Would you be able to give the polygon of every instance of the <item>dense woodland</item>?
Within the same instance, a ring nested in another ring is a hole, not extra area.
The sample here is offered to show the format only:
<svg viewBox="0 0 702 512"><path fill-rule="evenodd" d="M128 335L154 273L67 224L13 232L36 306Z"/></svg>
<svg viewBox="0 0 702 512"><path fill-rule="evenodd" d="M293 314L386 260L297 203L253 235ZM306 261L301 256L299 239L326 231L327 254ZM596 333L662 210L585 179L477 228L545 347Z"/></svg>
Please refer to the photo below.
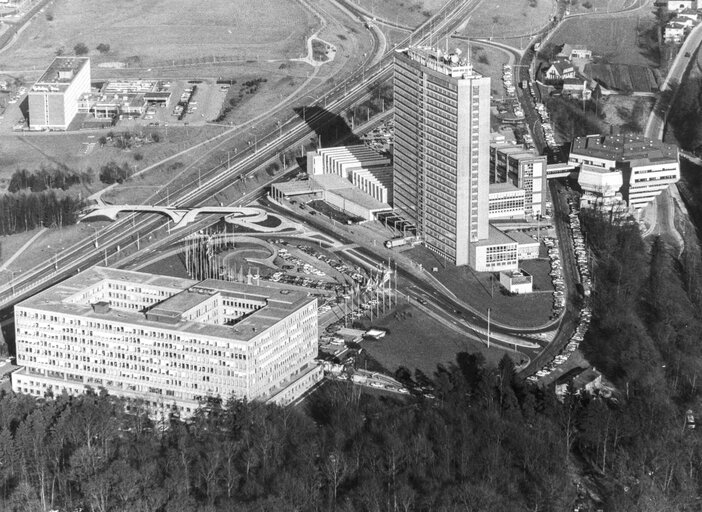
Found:
<svg viewBox="0 0 702 512"><path fill-rule="evenodd" d="M81 200L60 190L51 189L38 192L23 191L12 193L0 194L0 235L10 235L34 229L38 227L57 227L74 224L77 219L78 212L82 204Z"/></svg>
<svg viewBox="0 0 702 512"><path fill-rule="evenodd" d="M516 376L510 359L503 359L498 368L487 368L480 355L459 354L455 364L437 368L431 382L435 399L386 397L343 383L327 383L300 407L286 409L242 402L209 403L189 422L173 418L166 425L154 425L142 414L127 415L120 400L98 393L77 398L61 397L38 402L28 397L9 395L0 398L0 510L27 512L46 509L108 511L328 511L570 511L578 498L574 482L577 475L588 474L607 511L698 511L702 460L700 432L685 428L684 411L698 403L700 363L700 322L696 283L685 277L684 265L675 264L660 240L647 249L634 225L617 226L596 214L585 214L583 220L596 256L592 328L582 345L587 355L620 389L614 400L588 399L569 392L561 404L550 389L534 389Z"/></svg>

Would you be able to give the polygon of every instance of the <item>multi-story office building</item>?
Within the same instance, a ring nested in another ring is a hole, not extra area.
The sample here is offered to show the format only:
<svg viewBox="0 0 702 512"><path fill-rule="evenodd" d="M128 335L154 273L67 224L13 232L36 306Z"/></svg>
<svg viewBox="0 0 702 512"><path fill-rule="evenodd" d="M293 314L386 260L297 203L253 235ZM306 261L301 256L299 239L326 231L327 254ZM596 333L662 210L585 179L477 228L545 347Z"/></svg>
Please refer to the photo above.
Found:
<svg viewBox="0 0 702 512"><path fill-rule="evenodd" d="M34 130L49 129L66 130L78 112L79 100L82 95L90 92L90 59L82 57L56 57L49 67L37 82L33 85L28 94L29 116L29 127Z"/></svg>
<svg viewBox="0 0 702 512"><path fill-rule="evenodd" d="M476 269L478 244L489 239L488 211L489 207L489 161L490 79L475 72L468 60L457 51L445 54L435 48L411 47L395 53L394 84L395 123L393 197L395 211L416 226L418 234L428 248L458 265L469 264Z"/></svg>
<svg viewBox="0 0 702 512"><path fill-rule="evenodd" d="M309 152L307 156L307 167L309 174L315 175L326 174L333 174L349 180L358 188L379 202L388 205L392 203L392 166L389 158L364 145L354 145L326 148L322 148Z"/></svg>
<svg viewBox="0 0 702 512"><path fill-rule="evenodd" d="M95 267L54 286L17 305L15 311L17 363L23 367L12 375L13 391L43 396L48 392L78 394L89 388L103 388L113 395L142 400L155 413L168 411L175 405L185 417L194 411L203 397L213 396L272 401L285 404L297 398L322 377L316 362L318 327L316 299L299 292L215 280L195 281L136 272Z"/></svg>
<svg viewBox="0 0 702 512"><path fill-rule="evenodd" d="M676 146L634 135L620 135L612 136L590 135L586 137L578 137L573 141L569 157L569 164L580 166L588 166L590 172L597 167L613 171L618 169L622 174L622 195L631 207L639 209L645 206L670 185L679 181L680 175L678 150Z"/></svg>
<svg viewBox="0 0 702 512"><path fill-rule="evenodd" d="M510 183L498 183L490 185L489 192L489 219L502 219L519 218L523 220L525 216L525 192Z"/></svg>
<svg viewBox="0 0 702 512"><path fill-rule="evenodd" d="M525 191L525 214L537 216L543 213L546 178L547 160L546 156L541 156L534 150L528 150L519 145L511 145L507 143L492 143L490 149L490 165L492 180L496 183L503 183L508 182Z"/></svg>

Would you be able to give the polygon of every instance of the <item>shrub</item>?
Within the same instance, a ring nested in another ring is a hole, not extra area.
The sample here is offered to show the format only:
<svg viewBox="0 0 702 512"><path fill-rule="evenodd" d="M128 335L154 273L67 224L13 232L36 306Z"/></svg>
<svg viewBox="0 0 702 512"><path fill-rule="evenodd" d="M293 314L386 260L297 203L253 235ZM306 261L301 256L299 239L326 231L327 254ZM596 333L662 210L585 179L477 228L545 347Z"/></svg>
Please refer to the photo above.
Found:
<svg viewBox="0 0 702 512"><path fill-rule="evenodd" d="M102 54L104 54L109 52L110 50L110 46L109 44L101 43L95 48Z"/></svg>
<svg viewBox="0 0 702 512"><path fill-rule="evenodd" d="M88 48L85 44L81 42L82 43L78 43L73 47L75 55L80 56L85 55L89 53L89 49Z"/></svg>

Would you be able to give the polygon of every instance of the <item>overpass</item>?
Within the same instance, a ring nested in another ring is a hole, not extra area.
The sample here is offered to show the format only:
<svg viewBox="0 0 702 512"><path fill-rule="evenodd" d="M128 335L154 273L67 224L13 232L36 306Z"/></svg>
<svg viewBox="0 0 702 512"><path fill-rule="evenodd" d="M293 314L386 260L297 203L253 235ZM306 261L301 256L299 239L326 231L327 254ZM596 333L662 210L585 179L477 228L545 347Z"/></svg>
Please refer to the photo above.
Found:
<svg viewBox="0 0 702 512"><path fill-rule="evenodd" d="M219 214L245 219L249 222L260 222L266 219L267 213L259 208L241 207L207 206L190 208L146 205L106 205L97 207L85 215L80 221L102 218L107 218L115 222L119 213L127 212L140 213L155 213L164 215L170 218L174 223L173 229L178 229L186 226L195 220L199 214Z"/></svg>

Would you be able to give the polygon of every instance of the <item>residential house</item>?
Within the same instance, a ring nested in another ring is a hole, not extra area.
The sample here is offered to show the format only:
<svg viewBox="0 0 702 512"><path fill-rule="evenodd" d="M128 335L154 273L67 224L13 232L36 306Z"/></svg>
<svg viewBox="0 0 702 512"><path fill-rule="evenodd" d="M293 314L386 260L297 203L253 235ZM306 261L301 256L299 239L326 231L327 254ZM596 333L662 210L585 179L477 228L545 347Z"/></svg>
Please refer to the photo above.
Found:
<svg viewBox="0 0 702 512"><path fill-rule="evenodd" d="M689 9L697 9L696 0L667 0L667 7L668 11L675 11L680 12Z"/></svg>
<svg viewBox="0 0 702 512"><path fill-rule="evenodd" d="M561 50L558 55L558 57L562 57L569 60L576 59L592 59L592 51L588 49L583 45L571 45L566 43Z"/></svg>
<svg viewBox="0 0 702 512"><path fill-rule="evenodd" d="M559 82L569 78L575 78L575 68L568 60L560 59L552 63L545 73L545 79L548 81L555 81Z"/></svg>
<svg viewBox="0 0 702 512"><path fill-rule="evenodd" d="M672 22L669 22L664 29L664 41L667 43L680 43L684 40L687 27L684 24Z"/></svg>
<svg viewBox="0 0 702 512"><path fill-rule="evenodd" d="M575 78L568 78L563 81L563 85L562 94L569 95L587 100L591 98L592 94L592 90L588 86L586 78L577 77Z"/></svg>
<svg viewBox="0 0 702 512"><path fill-rule="evenodd" d="M686 9L686 10L679 12L676 17L673 21L682 21L683 18L691 20L693 26L695 24L699 21L699 15L698 11L690 9Z"/></svg>

